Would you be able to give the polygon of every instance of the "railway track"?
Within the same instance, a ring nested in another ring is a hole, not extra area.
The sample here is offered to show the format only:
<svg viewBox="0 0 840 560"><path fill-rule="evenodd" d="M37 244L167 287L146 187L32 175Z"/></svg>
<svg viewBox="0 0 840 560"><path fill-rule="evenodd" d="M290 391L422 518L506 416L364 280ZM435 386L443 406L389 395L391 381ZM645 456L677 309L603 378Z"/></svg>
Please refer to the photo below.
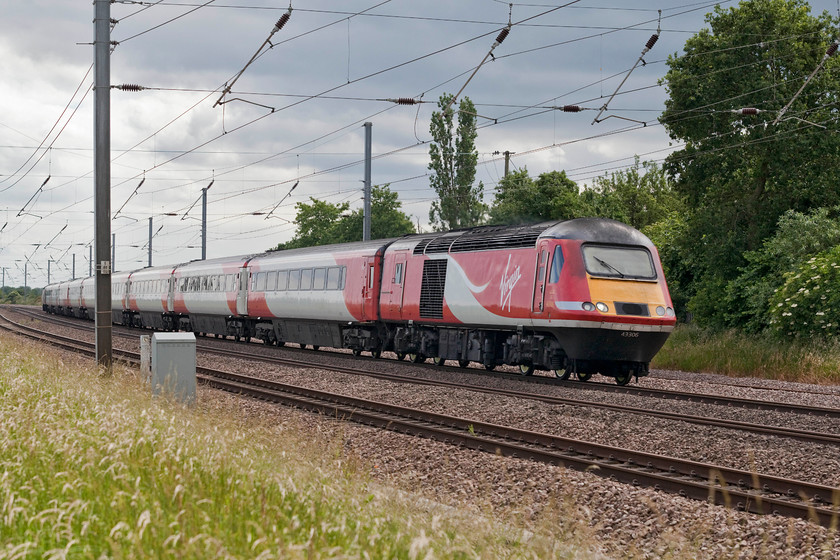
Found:
<svg viewBox="0 0 840 560"><path fill-rule="evenodd" d="M813 520L827 527L838 522L840 492L836 488L708 464L596 444L589 442L417 410L379 402L339 395L208 368L198 368L198 379L209 386L338 418L486 452L547 463L590 472L628 484L649 487L754 513L783 515ZM93 355L93 345L54 335L33 334L37 329L20 325L14 327L4 316L1 327L41 339L56 342L75 350L86 347L87 355ZM115 350L114 355L131 362L140 360L137 353Z"/></svg>
<svg viewBox="0 0 840 560"><path fill-rule="evenodd" d="M390 381L417 384L436 385L537 400L548 403L616 410L707 425L740 429L753 432L792 438L820 443L840 443L840 436L807 431L771 427L726 419L690 416L653 410L649 408L635 408L588 400L551 396L534 393L496 389L474 384L468 384L426 379L418 376L376 372L366 368L330 365L323 367L340 372L377 378ZM478 368L465 368L424 364L411 364L416 368L450 371L454 374L467 372L472 375L512 378L525 384L530 383L567 386L585 390L615 392L639 396L756 410L833 418L840 418L840 409L799 405L685 392L681 392L584 382L563 381L548 377L537 377L486 371ZM239 350L241 344L229 343L229 348L220 349L212 340L224 345L223 339L205 339L198 337L197 347L206 353L292 367L311 367L313 363L310 358L298 359L285 355L270 356ZM72 319L65 319L28 310L15 310L41 322L45 320L75 328L94 330L88 323ZM136 340L139 332L148 332L122 328L114 333L124 338ZM354 357L353 362L370 360L374 358ZM289 348L282 351L290 350L297 353L299 349Z"/></svg>
<svg viewBox="0 0 840 560"><path fill-rule="evenodd" d="M794 439L814 443L836 445L840 444L840 435L786 427L744 422L730 419L691 415L682 413L654 410L648 407L633 407L616 404L495 388L479 385L452 382L409 375L378 372L365 368L347 366L327 365L321 367L333 371L355 375L362 375L387 381L467 390L489 394L534 400L550 404L592 408L642 415L675 421L687 422L700 425L739 430L753 433ZM239 350L240 345L229 344L235 348L220 349L218 345L205 343L199 338L197 342L202 352L221 356L265 363L277 366L304 368L313 367L312 361L285 356L267 356ZM840 418L840 409L806 407L797 405L786 405L732 398L704 400L705 397L695 401L722 406L733 406L734 401L748 407L776 412L826 416ZM73 319L61 319L49 316L52 322L90 330L90 326ZM120 337L136 340L138 331L130 332L117 332ZM40 320L44 319L40 314L29 312L27 316ZM462 372L462 368L450 368L455 372ZM518 381L522 376L514 376ZM583 384L586 388L592 385Z"/></svg>

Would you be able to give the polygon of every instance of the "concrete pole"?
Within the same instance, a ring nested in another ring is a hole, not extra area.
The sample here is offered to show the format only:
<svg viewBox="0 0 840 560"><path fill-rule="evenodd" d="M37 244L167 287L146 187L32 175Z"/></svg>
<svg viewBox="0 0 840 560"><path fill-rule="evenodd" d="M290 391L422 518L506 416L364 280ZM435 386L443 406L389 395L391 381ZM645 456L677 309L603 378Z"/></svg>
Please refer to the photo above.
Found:
<svg viewBox="0 0 840 560"><path fill-rule="evenodd" d="M91 244L89 247L89 272L88 277L94 276L93 275L92 271L93 255L93 247Z"/></svg>
<svg viewBox="0 0 840 560"><path fill-rule="evenodd" d="M115 233L111 233L111 257L110 261L111 265L111 270L115 272L115 249L116 245L115 238Z"/></svg>
<svg viewBox="0 0 840 560"><path fill-rule="evenodd" d="M363 241L369 241L371 238L371 180L372 122L364 122L365 134L365 157L364 180L364 200L363 223Z"/></svg>
<svg viewBox="0 0 840 560"><path fill-rule="evenodd" d="M76 259L76 255L74 252L72 255L72 280L75 280L75 275Z"/></svg>
<svg viewBox="0 0 840 560"><path fill-rule="evenodd" d="M504 172L504 176L507 177L509 173L509 169L510 157L511 152L509 151L505 151L504 154L505 159Z"/></svg>
<svg viewBox="0 0 840 560"><path fill-rule="evenodd" d="M94 64L95 68L94 93L94 106L95 209L95 233L94 237L95 245L96 274L95 283L96 290L95 305L95 340L97 361L107 374L111 374L112 352L111 277L113 254L109 262L111 209L110 192L111 173L110 162L110 0L95 0L94 36Z"/></svg>
<svg viewBox="0 0 840 560"><path fill-rule="evenodd" d="M148 266L151 267L152 265L152 249L153 227L153 217L149 216L149 228L148 251Z"/></svg>

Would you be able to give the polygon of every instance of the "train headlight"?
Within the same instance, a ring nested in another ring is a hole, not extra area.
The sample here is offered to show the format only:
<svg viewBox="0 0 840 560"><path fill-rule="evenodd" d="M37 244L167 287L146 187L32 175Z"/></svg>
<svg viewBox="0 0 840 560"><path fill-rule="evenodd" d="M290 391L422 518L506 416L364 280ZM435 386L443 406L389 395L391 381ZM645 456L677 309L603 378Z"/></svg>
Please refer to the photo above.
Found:
<svg viewBox="0 0 840 560"><path fill-rule="evenodd" d="M608 305L602 302L598 302L595 307L599 311L603 313L609 312L608 311Z"/></svg>
<svg viewBox="0 0 840 560"><path fill-rule="evenodd" d="M582 305L582 309L589 312L594 311L596 307L593 303L589 302L584 302Z"/></svg>
<svg viewBox="0 0 840 560"><path fill-rule="evenodd" d="M666 315L670 317L674 316L675 314L674 310L670 307L667 307L666 310Z"/></svg>
<svg viewBox="0 0 840 560"><path fill-rule="evenodd" d="M666 314L666 310L665 307L661 306L657 306L655 310L656 314L659 316L663 316Z"/></svg>

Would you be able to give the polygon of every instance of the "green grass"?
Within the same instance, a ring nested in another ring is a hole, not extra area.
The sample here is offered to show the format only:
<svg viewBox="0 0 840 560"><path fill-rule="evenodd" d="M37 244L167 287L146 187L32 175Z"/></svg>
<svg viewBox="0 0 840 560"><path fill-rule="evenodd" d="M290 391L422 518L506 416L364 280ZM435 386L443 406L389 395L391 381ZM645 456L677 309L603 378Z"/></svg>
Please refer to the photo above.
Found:
<svg viewBox="0 0 840 560"><path fill-rule="evenodd" d="M749 335L735 331L713 332L689 325L679 325L652 363L652 367L685 371L708 372L740 377L754 377L814 383L835 384L840 382L840 344L836 341L825 342L804 340L791 338L782 340L768 335Z"/></svg>
<svg viewBox="0 0 840 560"><path fill-rule="evenodd" d="M187 408L162 398L152 398L133 370L115 366L115 375L105 379L86 366L68 364L32 345L0 339L0 558L412 558L545 558L579 557L582 552L547 530L542 537L522 528L437 505L417 505L418 499L374 483L341 454L341 441L311 441L275 420L260 427L239 422L222 412L195 407Z"/></svg>

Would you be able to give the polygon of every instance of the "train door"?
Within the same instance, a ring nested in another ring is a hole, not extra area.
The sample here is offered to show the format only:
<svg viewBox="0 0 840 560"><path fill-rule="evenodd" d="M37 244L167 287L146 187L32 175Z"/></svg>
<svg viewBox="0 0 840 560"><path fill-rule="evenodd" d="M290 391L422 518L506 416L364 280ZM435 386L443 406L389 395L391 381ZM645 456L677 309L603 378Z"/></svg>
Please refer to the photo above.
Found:
<svg viewBox="0 0 840 560"><path fill-rule="evenodd" d="M237 300L236 304L237 308L237 314L242 315L247 315L248 311L247 301L248 287L250 279L250 274L247 266L241 268L238 275L237 274L238 279Z"/></svg>
<svg viewBox="0 0 840 560"><path fill-rule="evenodd" d="M175 289L176 283L176 279L174 275L169 275L167 282L168 287L167 290L167 305L164 311L169 312L174 312Z"/></svg>
<svg viewBox="0 0 840 560"><path fill-rule="evenodd" d="M549 261L549 241L545 240L540 242L538 246L537 263L537 267L536 271L532 307L532 313L536 315L541 314L544 310L545 287Z"/></svg>
<svg viewBox="0 0 840 560"><path fill-rule="evenodd" d="M362 314L361 320L365 321L376 320L378 315L375 312L376 299L375 297L378 287L376 281L376 261L375 257L365 257L364 262L365 271L364 273L365 283L362 292L363 297Z"/></svg>
<svg viewBox="0 0 840 560"><path fill-rule="evenodd" d="M402 310L404 289L406 273L407 259L407 253L397 253L395 256L393 274L390 275L389 280L391 283L391 290L389 296L389 312L395 315L402 315Z"/></svg>

